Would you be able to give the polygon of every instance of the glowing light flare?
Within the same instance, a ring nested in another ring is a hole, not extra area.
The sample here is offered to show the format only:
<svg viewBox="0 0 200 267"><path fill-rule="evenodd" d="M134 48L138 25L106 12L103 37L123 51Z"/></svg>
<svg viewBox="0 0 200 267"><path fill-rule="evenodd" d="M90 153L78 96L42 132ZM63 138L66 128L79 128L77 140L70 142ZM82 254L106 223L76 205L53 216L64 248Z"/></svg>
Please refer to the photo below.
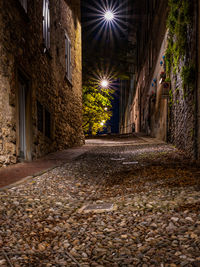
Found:
<svg viewBox="0 0 200 267"><path fill-rule="evenodd" d="M108 90L111 94L115 92L113 91L116 91L118 87L118 83L117 78L119 73L114 68L111 64L110 62L101 62L99 63L94 63L94 65L91 65L90 69L91 75L91 80L94 84L97 89L98 87L98 90ZM102 81L107 81L106 83Z"/></svg>
<svg viewBox="0 0 200 267"><path fill-rule="evenodd" d="M101 42L102 44L106 43L110 43L115 44L115 41L119 39L122 35L127 36L127 18L132 18L131 10L128 9L129 14L127 14L128 0L119 1L113 0L92 0L93 4L88 4L90 3L85 4L87 11L85 14L85 21L82 26L88 28L87 33L89 35L97 35L92 39L93 46L97 42Z"/></svg>
<svg viewBox="0 0 200 267"><path fill-rule="evenodd" d="M109 84L108 80L104 79L103 79L100 84L101 84L101 87L106 88L107 88Z"/></svg>
<svg viewBox="0 0 200 267"><path fill-rule="evenodd" d="M111 10L107 10L105 13L104 18L108 21L112 21L114 18L114 14Z"/></svg>

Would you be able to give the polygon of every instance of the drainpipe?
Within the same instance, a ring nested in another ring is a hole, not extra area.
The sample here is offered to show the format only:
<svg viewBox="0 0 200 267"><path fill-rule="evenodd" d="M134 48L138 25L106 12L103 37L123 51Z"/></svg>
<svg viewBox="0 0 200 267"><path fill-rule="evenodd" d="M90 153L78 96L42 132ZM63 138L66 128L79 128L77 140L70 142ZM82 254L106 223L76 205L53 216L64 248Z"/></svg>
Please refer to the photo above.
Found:
<svg viewBox="0 0 200 267"><path fill-rule="evenodd" d="M196 79L195 102L195 131L194 148L194 155L196 160L198 159L199 155L198 138L199 132L198 128L199 124L198 119L199 107L198 91L199 79L198 75L199 71L199 52L198 48L199 38L199 29L198 25L199 15L199 0L196 0L196 19L195 23L196 31Z"/></svg>

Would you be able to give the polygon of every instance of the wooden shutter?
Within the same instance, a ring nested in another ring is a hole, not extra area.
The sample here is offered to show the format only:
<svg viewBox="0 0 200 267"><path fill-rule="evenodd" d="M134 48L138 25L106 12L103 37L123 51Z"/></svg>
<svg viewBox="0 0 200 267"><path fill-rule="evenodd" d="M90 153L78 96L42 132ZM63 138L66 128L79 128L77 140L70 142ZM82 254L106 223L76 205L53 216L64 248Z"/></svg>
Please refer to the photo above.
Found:
<svg viewBox="0 0 200 267"><path fill-rule="evenodd" d="M49 0L47 0L47 48L50 49L50 13L49 4Z"/></svg>
<svg viewBox="0 0 200 267"><path fill-rule="evenodd" d="M50 13L49 4L49 0L43 0L43 34L44 44L47 49L50 49Z"/></svg>
<svg viewBox="0 0 200 267"><path fill-rule="evenodd" d="M46 0L43 0L43 37L44 43L45 45L46 35Z"/></svg>
<svg viewBox="0 0 200 267"><path fill-rule="evenodd" d="M66 71L66 75L69 81L73 80L72 79L71 70L71 43L66 33L65 36L65 59Z"/></svg>
<svg viewBox="0 0 200 267"><path fill-rule="evenodd" d="M66 34L65 35L65 62L66 74L68 78L68 38Z"/></svg>
<svg viewBox="0 0 200 267"><path fill-rule="evenodd" d="M72 80L71 69L71 43L69 39L69 43L68 41L69 44L68 47L69 61L69 80L71 81Z"/></svg>

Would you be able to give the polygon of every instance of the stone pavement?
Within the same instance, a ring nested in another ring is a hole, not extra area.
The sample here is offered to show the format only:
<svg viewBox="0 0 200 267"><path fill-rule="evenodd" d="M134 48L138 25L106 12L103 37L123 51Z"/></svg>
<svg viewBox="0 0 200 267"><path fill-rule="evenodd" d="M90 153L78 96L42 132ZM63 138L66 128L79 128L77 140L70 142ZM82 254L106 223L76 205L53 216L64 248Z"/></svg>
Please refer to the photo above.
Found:
<svg viewBox="0 0 200 267"><path fill-rule="evenodd" d="M40 174L56 167L74 159L87 151L87 149L91 149L87 146L83 146L85 147L78 147L52 153L44 157L34 161L30 162L17 163L17 164L11 166L0 168L0 188L8 186L14 183L21 182L23 182L23 178L27 179L25 178L32 176L37 176Z"/></svg>
<svg viewBox="0 0 200 267"><path fill-rule="evenodd" d="M87 141L87 146L91 147L84 153L70 161L39 176L33 178L13 187L0 192L0 266L29 266L33 267L52 266L139 266L143 267L154 266L200 266L200 168L196 163L189 160L182 152L178 151L172 146L144 137L124 138L110 137L109 139L99 138Z"/></svg>
<svg viewBox="0 0 200 267"><path fill-rule="evenodd" d="M141 134L135 134L133 135L121 135L121 137L115 136L110 136L98 137L94 139L87 140L85 146L72 148L65 150L52 153L35 161L18 163L4 168L0 168L0 188L3 188L13 184L14 183L20 183L24 181L24 179L30 178L41 174L47 171L74 159L84 153L92 147L95 146L120 146L121 142L123 142L123 144L130 145L147 142L152 143L156 142L158 143L162 142L152 138L147 137Z"/></svg>

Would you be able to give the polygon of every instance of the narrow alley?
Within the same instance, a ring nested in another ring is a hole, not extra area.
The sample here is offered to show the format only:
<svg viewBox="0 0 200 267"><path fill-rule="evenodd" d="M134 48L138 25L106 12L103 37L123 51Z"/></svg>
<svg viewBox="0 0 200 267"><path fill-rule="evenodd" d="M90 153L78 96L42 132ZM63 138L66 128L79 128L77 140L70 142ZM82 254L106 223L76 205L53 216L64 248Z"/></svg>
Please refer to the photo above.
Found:
<svg viewBox="0 0 200 267"><path fill-rule="evenodd" d="M191 161L184 152L179 151L174 147L156 139L140 135L123 135L108 137L104 136L86 140L86 152L39 176L27 179L21 183L0 191L0 267L13 266L17 267L26 266L37 267L48 266L80 266L84 267L95 266L139 266L143 267L154 266L168 267L183 266L200 266L200 201L200 170L195 161Z"/></svg>
<svg viewBox="0 0 200 267"><path fill-rule="evenodd" d="M0 267L200 267L200 0L0 0Z"/></svg>

